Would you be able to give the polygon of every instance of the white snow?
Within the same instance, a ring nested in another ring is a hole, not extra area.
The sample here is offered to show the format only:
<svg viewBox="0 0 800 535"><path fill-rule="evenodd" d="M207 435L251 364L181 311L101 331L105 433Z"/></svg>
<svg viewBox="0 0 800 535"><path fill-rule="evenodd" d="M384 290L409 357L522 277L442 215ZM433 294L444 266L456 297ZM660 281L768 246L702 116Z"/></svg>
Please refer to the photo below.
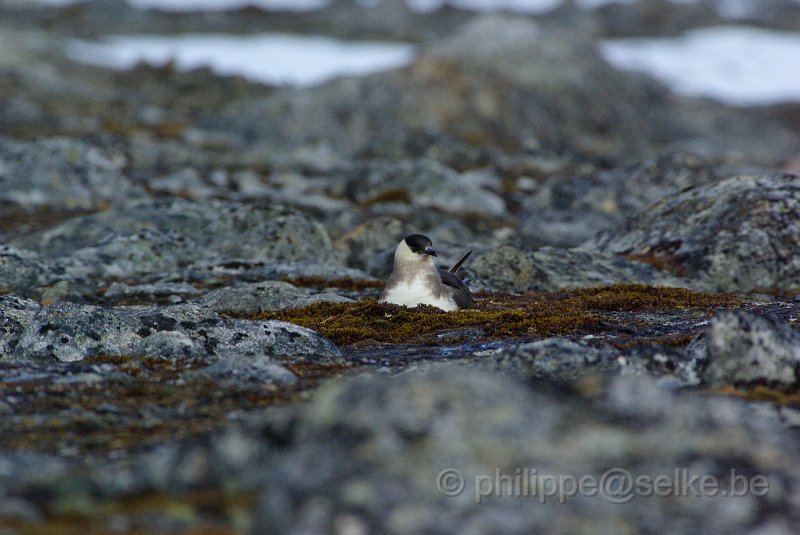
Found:
<svg viewBox="0 0 800 535"><path fill-rule="evenodd" d="M645 72L662 81L676 92L686 95L707 97L735 105L761 105L787 101L800 101L800 34L739 26L727 26L695 30L676 38L632 39L608 40L599 45L602 55L616 68Z"/></svg>
<svg viewBox="0 0 800 535"><path fill-rule="evenodd" d="M240 75L259 82L300 86L315 85L336 77L346 75L363 75L404 66L414 59L414 46L403 43L367 42L349 42L323 37L303 37L284 34L263 34L251 36L223 35L188 35L172 37L136 36L114 37L100 42L72 41L67 51L70 57L78 61L119 69L127 69L142 61L158 65L174 60L179 69L188 70L207 66L224 75Z"/></svg>

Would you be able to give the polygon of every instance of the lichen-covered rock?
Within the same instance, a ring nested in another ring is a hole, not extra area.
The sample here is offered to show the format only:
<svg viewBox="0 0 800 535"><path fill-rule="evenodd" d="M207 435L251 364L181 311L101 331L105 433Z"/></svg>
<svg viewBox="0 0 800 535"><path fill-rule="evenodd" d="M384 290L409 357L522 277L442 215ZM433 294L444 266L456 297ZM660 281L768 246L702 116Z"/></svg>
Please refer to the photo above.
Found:
<svg viewBox="0 0 800 535"><path fill-rule="evenodd" d="M105 203L119 201L143 195L143 190L133 185L130 179L122 173L127 162L123 155L76 140L65 138L52 138L29 142L13 142L9 140L0 140L0 202L6 211L11 208L31 210L35 207L48 207L66 210L97 209Z"/></svg>
<svg viewBox="0 0 800 535"><path fill-rule="evenodd" d="M520 229L526 244L538 247L544 245L563 247L574 247L594 237L599 231L612 231L623 227L626 221L652 203L691 187L711 183L735 171L723 161L704 157L684 152L668 152L657 157L608 169L597 168L589 163L569 162L562 164L565 168L543 173L537 168L547 164L547 160L541 157L527 162L521 158L519 165L524 171L528 166L532 175L545 174L544 178L537 180L524 175L515 181L515 201L521 206Z"/></svg>
<svg viewBox="0 0 800 535"><path fill-rule="evenodd" d="M800 333L781 320L767 316L759 316L743 311L725 311L715 315L702 335L692 343L689 349L704 365L703 380L711 386L724 386L751 387L757 385L765 385L780 389L794 389L800 385Z"/></svg>
<svg viewBox="0 0 800 535"><path fill-rule="evenodd" d="M315 355L334 357L340 356L339 350L328 340L307 329L286 322L234 320L222 318L210 309L192 303L153 308L123 308L101 307L68 303L59 303L53 306L37 308L31 316L29 308L24 309L28 316L25 325L11 324L4 344L11 349L9 356L18 359L54 359L64 362L75 362L90 356L114 356L151 355L167 358L196 358L213 361L219 358L235 358L240 355L271 356ZM17 303L11 302L10 309L19 308Z"/></svg>
<svg viewBox="0 0 800 535"><path fill-rule="evenodd" d="M265 282L245 284L211 291L200 298L197 302L218 312L230 312L238 314L252 315L269 310L304 307L314 303L325 302L343 303L352 301L351 299L331 293L324 293L312 294L293 285L282 281L265 281Z"/></svg>
<svg viewBox="0 0 800 535"><path fill-rule="evenodd" d="M310 405L302 409L289 434L291 444L274 468L258 506L254 532L325 533L345 523L384 533L480 533L498 529L506 533L595 531L598 525L617 533L645 521L660 531L748 533L761 528L778 503L790 503L790 495L781 490L788 482L800 480L800 472L793 460L799 452L794 432L784 429L775 411L759 412L741 401L662 390L649 378L625 376L606 382L599 380L583 396L536 381L532 386L504 376L450 366L397 376L335 381L322 388ZM760 473L769 486L768 497L752 492L739 496L687 494L694 490L673 491L668 499L633 484L636 477L665 478L680 486L675 477L714 476L722 489L730 489L736 474L748 482ZM576 478L593 477L599 482L612 467L620 478L631 477L631 484L604 487L594 494L548 498L521 487L524 470L529 477ZM787 507L783 521L793 522L797 515ZM679 491L685 499L673 499Z"/></svg>
<svg viewBox="0 0 800 535"><path fill-rule="evenodd" d="M293 384L297 382L297 377L285 367L262 355L242 354L220 360L203 369L202 372L218 380L227 381L238 386L248 382L254 382L261 385L266 384Z"/></svg>
<svg viewBox="0 0 800 535"><path fill-rule="evenodd" d="M169 249L175 248L174 258L167 258L174 265L185 265L192 261L220 256L231 258L254 259L268 259L287 262L313 259L321 263L337 260L331 242L323 227L297 211L278 205L251 205L230 201L143 200L121 205L102 212L70 219L51 229L18 239L13 242L20 247L33 250L50 257L73 255L84 249L89 249L89 256L102 256L107 248L111 248L107 254L111 259L115 258L121 248L141 248L146 257L151 249L168 256Z"/></svg>
<svg viewBox="0 0 800 535"><path fill-rule="evenodd" d="M349 185L350 192L356 202L361 204L379 201L395 201L409 204L420 209L435 209L442 213L460 216L501 217L507 215L505 203L495 191L500 188L500 180L490 171L465 173L461 174L430 159L401 161L393 164L382 163L366 166L361 172Z"/></svg>
<svg viewBox="0 0 800 535"><path fill-rule="evenodd" d="M659 378L662 385L683 386L700 384L700 371L706 362L681 348L649 346L623 350L599 341L594 337L576 341L561 337L552 337L518 344L503 343L494 348L482 349L473 352L469 362L480 368L501 371L528 379L534 378L562 384L579 384L583 378L604 375L629 374L643 374Z"/></svg>
<svg viewBox="0 0 800 535"><path fill-rule="evenodd" d="M41 309L41 307L37 302L14 295L0 295L0 317L2 317L0 331L0 359L11 354L17 346L26 328Z"/></svg>
<svg viewBox="0 0 800 535"><path fill-rule="evenodd" d="M697 283L720 291L793 290L800 285L800 177L789 173L757 176L737 176L687 190L655 203L631 221L625 231L606 233L584 245L589 248L640 258L657 265L665 266Z"/></svg>
<svg viewBox="0 0 800 535"><path fill-rule="evenodd" d="M296 264L314 265L318 274L333 277L344 268L324 227L307 216L292 209L277 205L256 206L227 201L146 200L121 205L102 212L72 218L52 228L13 240L13 246L0 249L0 288L33 297L41 297L44 290L60 283L70 287L50 290L49 301L79 297L95 298L97 291L105 292L104 283L116 283L121 279L130 284L150 283L156 276L166 282L186 280L213 283L222 268L230 269L256 263L264 273L262 279L290 275ZM108 297L113 300L116 287Z"/></svg>
<svg viewBox="0 0 800 535"><path fill-rule="evenodd" d="M417 155L430 150L430 145L406 143L416 133L432 132L437 140L451 138L515 148L541 144L567 146L594 154L642 154L656 144L685 133L669 107L666 91L652 82L615 71L600 58L587 32L546 29L529 19L495 16L477 17L446 38L426 47L411 66L401 71L374 75L363 79L343 79L306 91L279 91L262 98L231 103L212 123L216 131L235 132L251 141L248 161L272 164L289 161L300 147L312 146L346 156L377 146L382 154ZM597 108L595 95L603 95L603 107Z"/></svg>
<svg viewBox="0 0 800 535"><path fill-rule="evenodd" d="M372 219L358 226L336 240L335 245L342 254L347 265L364 271L373 276L386 277L391 273L394 252L400 239L413 233L410 225L404 223L399 219L389 216L384 216Z"/></svg>
<svg viewBox="0 0 800 535"><path fill-rule="evenodd" d="M161 283L129 284L121 282L114 282L105 288L103 295L104 300L113 304L127 303L131 301L142 303L154 303L164 300L171 302L178 302L188 298L202 296L202 291L187 283L175 283L165 282Z"/></svg>
<svg viewBox="0 0 800 535"><path fill-rule="evenodd" d="M468 271L476 275L476 282L488 289L505 292L550 291L566 288L588 287L626 283L636 283L667 286L685 286L686 284L678 278L640 262L631 261L616 255L578 249L561 249L546 247L533 251L522 251L510 246L502 246L478 256L470 262Z"/></svg>
<svg viewBox="0 0 800 535"><path fill-rule="evenodd" d="M481 350L474 353L480 364L525 377L533 377L561 382L569 382L583 375L600 373L613 367L613 359L618 354L609 347L598 348L576 342L563 338L547 338L547 339L515 345L508 345L495 349Z"/></svg>
<svg viewBox="0 0 800 535"><path fill-rule="evenodd" d="M0 244L0 291L11 291L27 297L34 297L38 296L37 288L43 284L47 271L46 266L40 261L36 253Z"/></svg>

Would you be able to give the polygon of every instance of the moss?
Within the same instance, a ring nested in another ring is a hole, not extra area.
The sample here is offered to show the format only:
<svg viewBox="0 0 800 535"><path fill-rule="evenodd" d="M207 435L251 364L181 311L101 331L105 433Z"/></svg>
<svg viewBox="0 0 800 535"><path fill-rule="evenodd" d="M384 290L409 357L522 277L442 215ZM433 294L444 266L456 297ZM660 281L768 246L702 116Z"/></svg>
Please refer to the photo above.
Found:
<svg viewBox="0 0 800 535"><path fill-rule="evenodd" d="M635 284L578 289L564 294L571 294L585 300L587 306L595 310L612 311L645 312L653 312L694 308L717 308L721 306L742 304L742 300L731 294L720 294L697 292L683 288L663 287L657 287Z"/></svg>
<svg viewBox="0 0 800 535"><path fill-rule="evenodd" d="M19 418L0 420L0 431L7 449L29 449L57 452L67 448L75 448L85 454L101 454L116 450L132 451L162 443L168 439L182 439L199 436L216 428L233 412L251 411L302 399L325 379L338 376L350 370L348 365L324 365L295 359L285 365L298 376L298 383L291 385L253 384L229 385L223 386L202 374L193 373L208 364L198 360L179 360L145 356L99 356L85 359L79 365L90 368L96 366L111 367L118 376L105 381L68 384L55 384L35 379L7 384L0 381L0 399L12 395L24 401L16 407ZM140 417L143 413L162 416L145 421Z"/></svg>
<svg viewBox="0 0 800 535"><path fill-rule="evenodd" d="M292 322L313 329L340 345L371 343L414 343L435 342L439 333L464 329L481 329L484 339L523 337L527 338L595 333L607 330L606 313L610 311L671 311L690 308L713 310L721 306L740 303L734 296L700 293L678 288L665 288L640 285L618 285L618 286L550 292L531 292L520 295L493 293L477 293L475 309L450 312L427 306L408 308L369 300L344 304L322 303L299 309L266 312L254 317L261 320L276 319Z"/></svg>
<svg viewBox="0 0 800 535"><path fill-rule="evenodd" d="M232 535L244 532L242 522L247 519L257 502L257 492L247 490L228 492L213 488L207 488L179 495L151 492L117 498L112 501L100 502L90 511L72 512L45 509L46 515L44 519L33 521L0 518L0 529L9 528L11 532L23 535L46 534L59 535L99 535L108 533L110 525L121 517L131 519L136 524L138 518L152 518L156 517L179 518L185 526L180 533L202 535ZM143 525L127 529L124 533L153 534L159 532L156 528Z"/></svg>
<svg viewBox="0 0 800 535"><path fill-rule="evenodd" d="M786 392L761 385L758 385L750 389L742 389L729 386L718 387L710 389L711 392L718 394L735 397L751 401L766 402L778 405L800 405L800 392Z"/></svg>
<svg viewBox="0 0 800 535"><path fill-rule="evenodd" d="M389 202L397 202L405 204L411 204L411 199L409 195L406 191L398 189L388 189L369 199L365 200L360 203L362 206L367 207L380 203Z"/></svg>

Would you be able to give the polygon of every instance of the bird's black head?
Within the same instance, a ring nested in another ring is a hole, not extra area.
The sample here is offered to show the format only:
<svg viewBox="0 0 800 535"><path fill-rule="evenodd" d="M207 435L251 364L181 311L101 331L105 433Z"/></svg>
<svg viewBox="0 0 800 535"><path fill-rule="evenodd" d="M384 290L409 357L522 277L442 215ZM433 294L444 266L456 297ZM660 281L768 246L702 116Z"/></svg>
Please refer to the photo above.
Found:
<svg viewBox="0 0 800 535"><path fill-rule="evenodd" d="M432 242L428 237L420 234L413 234L406 237L404 240L412 252L419 254L425 254L433 256L438 256L432 246Z"/></svg>

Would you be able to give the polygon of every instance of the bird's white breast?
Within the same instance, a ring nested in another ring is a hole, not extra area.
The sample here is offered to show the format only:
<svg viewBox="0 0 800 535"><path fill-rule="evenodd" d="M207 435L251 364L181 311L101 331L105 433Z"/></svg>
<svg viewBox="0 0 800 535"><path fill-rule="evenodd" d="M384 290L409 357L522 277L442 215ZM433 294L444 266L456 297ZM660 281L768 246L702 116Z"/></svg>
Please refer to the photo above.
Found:
<svg viewBox="0 0 800 535"><path fill-rule="evenodd" d="M380 301L412 307L422 304L430 305L448 311L457 310L458 307L452 296L437 296L431 290L426 279L422 277L417 277L409 281L403 281L388 289Z"/></svg>

